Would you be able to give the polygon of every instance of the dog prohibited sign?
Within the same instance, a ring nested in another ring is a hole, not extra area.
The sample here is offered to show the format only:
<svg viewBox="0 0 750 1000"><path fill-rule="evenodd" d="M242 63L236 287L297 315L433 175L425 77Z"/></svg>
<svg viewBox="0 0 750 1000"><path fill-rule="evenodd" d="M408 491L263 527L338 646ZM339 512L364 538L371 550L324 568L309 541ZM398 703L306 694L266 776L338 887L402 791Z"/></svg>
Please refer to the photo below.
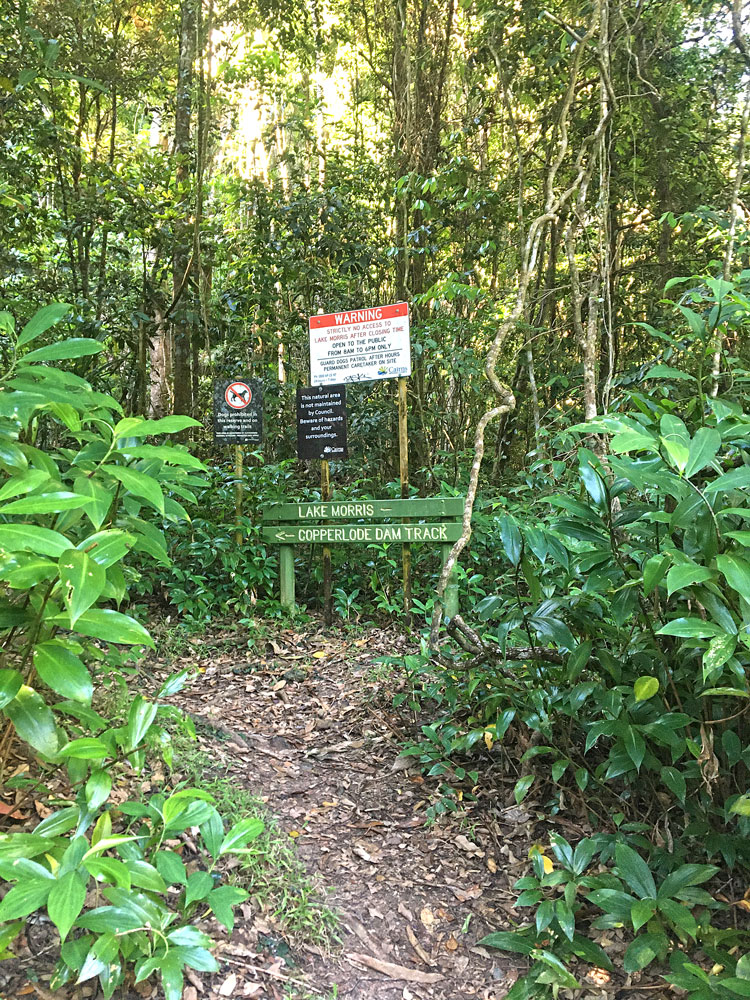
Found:
<svg viewBox="0 0 750 1000"><path fill-rule="evenodd" d="M403 303L314 316L309 318L311 385L317 386L404 377L411 375L411 364L409 334L409 304Z"/></svg>
<svg viewBox="0 0 750 1000"><path fill-rule="evenodd" d="M258 380L243 379L220 381L214 382L214 440L216 444L262 444L262 388Z"/></svg>

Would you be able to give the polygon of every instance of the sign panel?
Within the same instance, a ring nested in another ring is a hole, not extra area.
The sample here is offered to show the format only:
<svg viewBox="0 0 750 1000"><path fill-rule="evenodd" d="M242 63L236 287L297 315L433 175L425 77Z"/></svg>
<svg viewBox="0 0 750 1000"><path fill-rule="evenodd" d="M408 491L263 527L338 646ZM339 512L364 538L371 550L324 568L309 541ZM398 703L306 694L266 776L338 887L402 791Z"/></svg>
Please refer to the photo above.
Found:
<svg viewBox="0 0 750 1000"><path fill-rule="evenodd" d="M242 378L214 382L214 412L213 416L214 440L215 444L262 444L262 387L260 381Z"/></svg>
<svg viewBox="0 0 750 1000"><path fill-rule="evenodd" d="M286 503L272 504L263 510L263 521L276 520L280 521L317 519L402 518L458 517L463 514L465 502L463 496L452 498L426 498L377 500L340 501L313 503Z"/></svg>
<svg viewBox="0 0 750 1000"><path fill-rule="evenodd" d="M342 385L297 388L297 414L298 458L302 460L309 459L322 459L331 460L347 458L346 387Z"/></svg>
<svg viewBox="0 0 750 1000"><path fill-rule="evenodd" d="M328 544L355 543L377 543L392 542L396 543L429 542L443 543L454 542L461 536L462 528L460 523L402 524L381 524L309 525L270 526L262 528L264 541L286 544L315 543Z"/></svg>
<svg viewBox="0 0 750 1000"><path fill-rule="evenodd" d="M318 386L401 377L411 375L411 361L409 335L409 314L407 302L392 305L360 309L310 317L309 322L310 344L311 385Z"/></svg>

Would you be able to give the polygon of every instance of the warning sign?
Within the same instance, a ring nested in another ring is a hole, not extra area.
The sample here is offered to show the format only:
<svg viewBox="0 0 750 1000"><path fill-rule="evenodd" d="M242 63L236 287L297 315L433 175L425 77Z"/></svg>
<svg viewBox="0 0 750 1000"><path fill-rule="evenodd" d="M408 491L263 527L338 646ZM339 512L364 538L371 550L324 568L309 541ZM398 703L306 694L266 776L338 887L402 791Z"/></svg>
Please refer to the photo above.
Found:
<svg viewBox="0 0 750 1000"><path fill-rule="evenodd" d="M297 388L297 399L298 459L319 459L334 460L347 458L346 389L345 385L334 385L317 387Z"/></svg>
<svg viewBox="0 0 750 1000"><path fill-rule="evenodd" d="M408 303L400 303L392 305L360 309L310 317L309 323L310 345L311 385L318 386L401 377L411 375Z"/></svg>
<svg viewBox="0 0 750 1000"><path fill-rule="evenodd" d="M256 380L242 379L219 381L214 382L214 440L216 444L262 444L262 390L260 382Z"/></svg>

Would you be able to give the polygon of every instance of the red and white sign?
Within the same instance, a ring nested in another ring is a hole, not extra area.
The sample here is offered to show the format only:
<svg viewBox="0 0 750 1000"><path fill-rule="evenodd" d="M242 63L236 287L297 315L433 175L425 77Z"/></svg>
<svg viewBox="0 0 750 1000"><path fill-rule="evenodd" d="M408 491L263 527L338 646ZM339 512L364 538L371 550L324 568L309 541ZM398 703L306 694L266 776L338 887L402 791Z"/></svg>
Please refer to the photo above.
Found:
<svg viewBox="0 0 750 1000"><path fill-rule="evenodd" d="M225 401L232 409L239 410L245 409L250 403L252 399L252 390L246 383L238 381L230 384L225 391Z"/></svg>
<svg viewBox="0 0 750 1000"><path fill-rule="evenodd" d="M409 310L407 302L390 305L359 309L309 317L311 385L318 386L401 377L411 375L411 364L409 330Z"/></svg>

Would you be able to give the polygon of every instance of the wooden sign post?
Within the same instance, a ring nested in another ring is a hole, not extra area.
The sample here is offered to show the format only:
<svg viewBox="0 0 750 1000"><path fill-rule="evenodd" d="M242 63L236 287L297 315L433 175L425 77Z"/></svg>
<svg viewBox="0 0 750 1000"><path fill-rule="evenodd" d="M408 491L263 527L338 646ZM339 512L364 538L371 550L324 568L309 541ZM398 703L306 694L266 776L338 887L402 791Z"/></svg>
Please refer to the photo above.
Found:
<svg viewBox="0 0 750 1000"><path fill-rule="evenodd" d="M399 464L401 488L401 499L408 499L409 495L408 435L407 413L407 380L404 376L398 379L398 415L399 437ZM402 562L404 611L409 625L411 624L411 550L409 542L402 545Z"/></svg>

